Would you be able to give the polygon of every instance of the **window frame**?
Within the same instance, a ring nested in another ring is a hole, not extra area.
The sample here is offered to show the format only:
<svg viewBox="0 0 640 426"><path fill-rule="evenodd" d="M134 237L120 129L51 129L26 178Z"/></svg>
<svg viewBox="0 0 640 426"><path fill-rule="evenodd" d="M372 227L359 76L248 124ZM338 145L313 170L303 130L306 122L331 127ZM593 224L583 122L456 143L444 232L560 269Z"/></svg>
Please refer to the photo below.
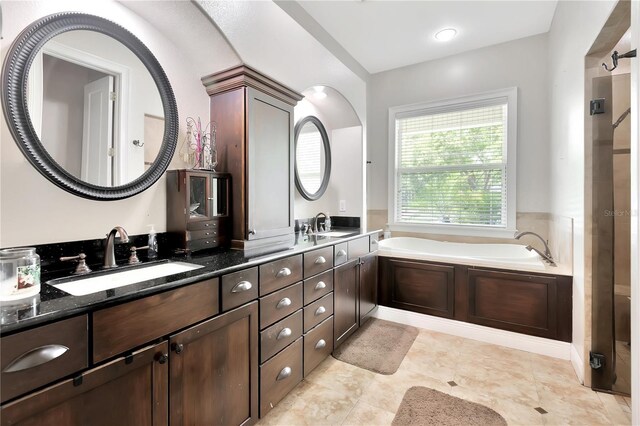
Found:
<svg viewBox="0 0 640 426"><path fill-rule="evenodd" d="M388 163L388 205L389 227L393 231L456 235L502 238L512 238L516 229L516 167L517 135L517 87L503 89L467 96L437 100L393 107L389 108ZM507 183L506 187L507 207L506 222L505 226L421 223L400 222L397 220L398 168L396 138L396 121L399 116L416 115L425 115L470 108L475 105L481 105L498 99L506 99L507 107L507 118L506 169Z"/></svg>

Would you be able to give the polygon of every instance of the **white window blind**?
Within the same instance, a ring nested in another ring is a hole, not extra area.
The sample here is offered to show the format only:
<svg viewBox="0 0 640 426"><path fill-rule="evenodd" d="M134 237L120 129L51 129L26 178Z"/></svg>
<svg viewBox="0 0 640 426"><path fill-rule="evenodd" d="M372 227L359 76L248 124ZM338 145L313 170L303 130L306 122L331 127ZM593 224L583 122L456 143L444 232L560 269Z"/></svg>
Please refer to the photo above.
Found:
<svg viewBox="0 0 640 426"><path fill-rule="evenodd" d="M396 136L395 211L395 222L411 224L441 224L464 225L505 228L507 223L507 120L508 100L504 97L482 101L416 111L407 111L396 114L395 129Z"/></svg>

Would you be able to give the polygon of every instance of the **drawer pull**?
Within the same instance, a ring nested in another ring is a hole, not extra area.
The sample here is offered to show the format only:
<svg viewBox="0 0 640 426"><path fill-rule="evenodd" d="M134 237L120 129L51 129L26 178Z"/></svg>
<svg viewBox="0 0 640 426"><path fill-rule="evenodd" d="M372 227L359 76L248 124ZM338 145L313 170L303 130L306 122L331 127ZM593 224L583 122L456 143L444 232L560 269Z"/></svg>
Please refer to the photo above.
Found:
<svg viewBox="0 0 640 426"><path fill-rule="evenodd" d="M326 284L322 281L320 281L315 285L314 289L317 290L321 290L325 288L326 288Z"/></svg>
<svg viewBox="0 0 640 426"><path fill-rule="evenodd" d="M321 349L325 347L326 347L326 341L323 339L321 339L316 343L315 348L316 349Z"/></svg>
<svg viewBox="0 0 640 426"><path fill-rule="evenodd" d="M280 340L284 338L290 337L292 334L292 330L289 328L283 328L279 333L276 339L276 340Z"/></svg>
<svg viewBox="0 0 640 426"><path fill-rule="evenodd" d="M210 225L210 223L204 223L204 227L209 227Z"/></svg>
<svg viewBox="0 0 640 426"><path fill-rule="evenodd" d="M326 263L326 259L322 256L320 256L316 258L314 262L316 264L322 264Z"/></svg>
<svg viewBox="0 0 640 426"><path fill-rule="evenodd" d="M232 288L231 293L238 293L250 290L252 288L252 284L248 281L242 281L238 283Z"/></svg>
<svg viewBox="0 0 640 426"><path fill-rule="evenodd" d="M336 257L342 257L347 255L347 252L343 249L339 250L336 254Z"/></svg>
<svg viewBox="0 0 640 426"><path fill-rule="evenodd" d="M61 345L46 345L30 350L15 359L2 371L6 373L17 372L38 366L55 359L61 356L70 349L68 347Z"/></svg>
<svg viewBox="0 0 640 426"><path fill-rule="evenodd" d="M318 316L323 314L327 311L326 310L324 306L319 306L315 312L315 316Z"/></svg>
<svg viewBox="0 0 640 426"><path fill-rule="evenodd" d="M292 370L290 367L286 367L281 370L276 379L278 381L288 378L292 374Z"/></svg>
<svg viewBox="0 0 640 426"><path fill-rule="evenodd" d="M290 276L292 272L289 268L285 267L284 266L276 275L276 277L280 278L281 277L285 277Z"/></svg>
<svg viewBox="0 0 640 426"><path fill-rule="evenodd" d="M277 309L279 309L290 306L292 303L291 299L290 299L286 297L282 299L281 299L276 306Z"/></svg>

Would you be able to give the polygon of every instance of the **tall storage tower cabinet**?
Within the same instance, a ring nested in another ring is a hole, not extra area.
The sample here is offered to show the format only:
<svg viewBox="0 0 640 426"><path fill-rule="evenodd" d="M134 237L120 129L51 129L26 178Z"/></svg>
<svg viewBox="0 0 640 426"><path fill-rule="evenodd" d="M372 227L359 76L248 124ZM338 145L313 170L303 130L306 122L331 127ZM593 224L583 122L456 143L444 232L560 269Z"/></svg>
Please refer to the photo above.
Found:
<svg viewBox="0 0 640 426"><path fill-rule="evenodd" d="M295 159L294 144L294 125L293 108L304 96L245 65L241 65L203 78L203 82L210 97L211 120L217 124L217 144L219 169L232 175L231 203L233 214L231 246L255 254L259 254L291 247L294 243L294 163Z"/></svg>

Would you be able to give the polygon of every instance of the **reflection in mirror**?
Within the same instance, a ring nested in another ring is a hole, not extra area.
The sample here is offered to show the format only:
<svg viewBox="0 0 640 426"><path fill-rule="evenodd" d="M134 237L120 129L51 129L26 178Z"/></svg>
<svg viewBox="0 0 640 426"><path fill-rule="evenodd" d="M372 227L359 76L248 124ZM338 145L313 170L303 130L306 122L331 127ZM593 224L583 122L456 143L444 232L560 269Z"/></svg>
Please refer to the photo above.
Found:
<svg viewBox="0 0 640 426"><path fill-rule="evenodd" d="M295 171L295 181L297 189L304 198L310 200L316 200L322 196L328 185L331 168L331 155L328 137L325 129L321 122L316 117L308 116L299 121L296 125L295 130L295 150L296 154Z"/></svg>
<svg viewBox="0 0 640 426"><path fill-rule="evenodd" d="M309 193L313 194L317 192L321 185L324 172L325 162L324 148L322 138L319 129L312 122L306 122L303 126L298 136L296 150L296 162L298 170L298 175L300 182Z"/></svg>
<svg viewBox="0 0 640 426"><path fill-rule="evenodd" d="M163 106L159 91L148 70L138 57L119 41L96 31L74 30L57 35L47 42L37 54L29 70L27 102L30 118L41 143L54 160L70 174L89 184L108 187L124 185L140 177L156 159L160 150L165 128Z"/></svg>

